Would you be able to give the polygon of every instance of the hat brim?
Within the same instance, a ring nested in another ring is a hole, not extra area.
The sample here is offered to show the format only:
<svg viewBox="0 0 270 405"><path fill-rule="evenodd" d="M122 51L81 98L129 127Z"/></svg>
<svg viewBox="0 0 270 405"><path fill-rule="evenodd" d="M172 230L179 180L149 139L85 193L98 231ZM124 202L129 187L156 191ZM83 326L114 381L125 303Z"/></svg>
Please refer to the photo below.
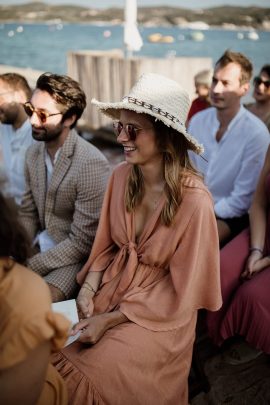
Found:
<svg viewBox="0 0 270 405"><path fill-rule="evenodd" d="M183 135L191 144L191 149L198 154L202 154L204 151L203 145L199 144L197 140L191 135L187 132L185 126L180 124L179 122L175 122L166 117L159 114L151 110L144 107L124 100L120 102L111 103L107 103L101 102L93 98L90 102L94 105L103 113L109 117L116 120L120 119L120 114L122 109L133 111L137 113L142 113L150 115L163 122L167 126L172 128Z"/></svg>

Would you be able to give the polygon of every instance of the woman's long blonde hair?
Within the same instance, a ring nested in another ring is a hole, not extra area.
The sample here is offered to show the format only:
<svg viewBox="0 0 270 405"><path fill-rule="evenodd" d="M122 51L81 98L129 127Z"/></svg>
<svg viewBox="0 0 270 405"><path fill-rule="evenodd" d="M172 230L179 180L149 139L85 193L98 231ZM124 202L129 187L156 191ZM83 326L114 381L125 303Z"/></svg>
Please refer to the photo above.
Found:
<svg viewBox="0 0 270 405"><path fill-rule="evenodd" d="M195 150L195 148L185 137L177 131L167 126L160 121L151 118L156 135L158 146L163 156L165 188L164 189L166 201L161 213L161 219L163 224L169 227L173 220L178 208L181 203L183 194L182 183L183 178L189 174L200 176L191 163L188 153L188 149ZM132 212L141 202L145 191L144 186L144 180L142 172L138 165L133 165L128 178L125 194L125 205L128 212Z"/></svg>

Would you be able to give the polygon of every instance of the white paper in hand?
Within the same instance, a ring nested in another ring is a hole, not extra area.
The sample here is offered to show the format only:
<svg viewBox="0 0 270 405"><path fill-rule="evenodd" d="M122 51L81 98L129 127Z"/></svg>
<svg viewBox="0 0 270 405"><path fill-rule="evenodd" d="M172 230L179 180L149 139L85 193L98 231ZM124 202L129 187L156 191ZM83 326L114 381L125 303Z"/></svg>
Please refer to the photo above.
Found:
<svg viewBox="0 0 270 405"><path fill-rule="evenodd" d="M79 322L77 308L75 299L71 299L73 300L68 300L55 303L52 304L52 308L54 312L56 312L60 313L66 317L72 324L72 326L78 322ZM80 334L80 332L77 333L77 334L73 336L69 336L69 337L66 342L65 345L66 346L77 340Z"/></svg>

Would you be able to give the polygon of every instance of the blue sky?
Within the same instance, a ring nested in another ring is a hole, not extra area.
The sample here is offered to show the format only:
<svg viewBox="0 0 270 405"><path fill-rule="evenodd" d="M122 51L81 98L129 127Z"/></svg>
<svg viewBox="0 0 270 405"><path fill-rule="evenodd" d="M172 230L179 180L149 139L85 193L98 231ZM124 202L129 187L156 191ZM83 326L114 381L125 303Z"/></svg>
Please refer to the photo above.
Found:
<svg viewBox="0 0 270 405"><path fill-rule="evenodd" d="M176 6L184 8L202 8L213 7L223 5L245 6L249 6L270 7L270 0L203 0L141 0L137 0L138 6L152 6L157 5ZM124 0L59 0L42 0L45 2L51 4L73 4L80 5L91 8L117 7L124 7ZM0 0L0 5L23 4L31 1L23 0Z"/></svg>

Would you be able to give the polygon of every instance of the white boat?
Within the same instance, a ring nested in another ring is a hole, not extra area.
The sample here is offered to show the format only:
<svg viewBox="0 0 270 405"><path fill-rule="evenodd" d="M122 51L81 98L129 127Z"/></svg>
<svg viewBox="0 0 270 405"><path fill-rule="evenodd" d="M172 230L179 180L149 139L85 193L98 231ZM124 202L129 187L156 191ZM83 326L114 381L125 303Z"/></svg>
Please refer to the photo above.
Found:
<svg viewBox="0 0 270 405"><path fill-rule="evenodd" d="M255 40L253 41L259 40L259 36L257 32L255 31L250 31L246 34L246 38L250 40Z"/></svg>
<svg viewBox="0 0 270 405"><path fill-rule="evenodd" d="M203 41L205 36L204 35L201 31L193 31L195 32L191 32L189 36L190 38L191 39L195 41Z"/></svg>

